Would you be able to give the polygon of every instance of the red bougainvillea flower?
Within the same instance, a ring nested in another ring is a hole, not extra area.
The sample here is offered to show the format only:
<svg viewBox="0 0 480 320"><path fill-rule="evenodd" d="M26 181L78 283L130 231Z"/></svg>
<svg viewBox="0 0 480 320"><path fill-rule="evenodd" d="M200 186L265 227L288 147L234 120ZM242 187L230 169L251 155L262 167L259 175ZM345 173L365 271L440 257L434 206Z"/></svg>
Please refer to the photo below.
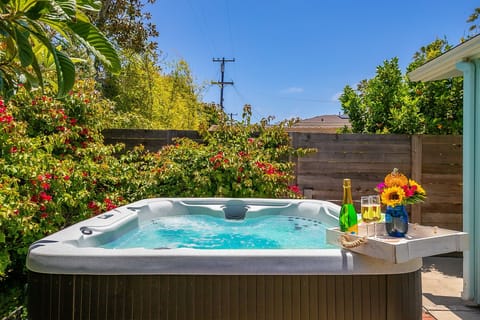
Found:
<svg viewBox="0 0 480 320"><path fill-rule="evenodd" d="M19 149L15 146L12 146L10 149L10 153L16 153L18 150Z"/></svg>
<svg viewBox="0 0 480 320"><path fill-rule="evenodd" d="M68 175L66 175L62 178L66 181L70 180L70 176Z"/></svg>
<svg viewBox="0 0 480 320"><path fill-rule="evenodd" d="M4 116L0 116L0 123L5 123L10 124L13 120L13 116L11 115L2 115Z"/></svg>
<svg viewBox="0 0 480 320"><path fill-rule="evenodd" d="M50 201L52 200L52 196L47 194L47 193L43 191L39 193L40 199L44 200L45 201Z"/></svg>
<svg viewBox="0 0 480 320"><path fill-rule="evenodd" d="M106 199L105 197L104 202L106 205L106 209L108 210L112 210L116 208L117 207L113 202L111 199L107 198Z"/></svg>
<svg viewBox="0 0 480 320"><path fill-rule="evenodd" d="M41 187L45 190L49 190L51 188L50 184L46 182L42 182Z"/></svg>
<svg viewBox="0 0 480 320"><path fill-rule="evenodd" d="M288 186L288 189L296 194L300 194L301 192L298 186L299 185L292 185Z"/></svg>
<svg viewBox="0 0 480 320"><path fill-rule="evenodd" d="M283 175L283 173L279 170L275 168L272 164L268 163L263 163L258 161L255 163L258 168L262 170L265 174L270 175L276 174L279 175Z"/></svg>
<svg viewBox="0 0 480 320"><path fill-rule="evenodd" d="M39 216L43 219L45 219L49 216L48 215L47 213L43 213Z"/></svg>

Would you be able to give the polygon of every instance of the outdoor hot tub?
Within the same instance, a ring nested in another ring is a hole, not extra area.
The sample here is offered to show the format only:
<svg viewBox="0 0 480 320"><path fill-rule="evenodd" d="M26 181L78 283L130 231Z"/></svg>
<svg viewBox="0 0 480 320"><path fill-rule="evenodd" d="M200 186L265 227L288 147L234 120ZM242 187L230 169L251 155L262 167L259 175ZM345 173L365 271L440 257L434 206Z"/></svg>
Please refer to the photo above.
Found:
<svg viewBox="0 0 480 320"><path fill-rule="evenodd" d="M159 198L142 200L107 212L69 227L32 244L27 259L29 274L29 293L28 306L30 319L240 319L421 319L421 257L401 263L394 263L355 253L327 244L324 229L338 225L339 206L329 202L316 200L196 198ZM255 238L254 245L237 235L248 229L259 229L259 233L276 229L269 221L271 217L281 218L288 230L275 241ZM193 219L199 216L206 217L206 222L194 222L211 234L209 219L228 225L230 231L220 235L187 234L184 218ZM235 242L226 246L216 246L215 239L230 236ZM153 230L152 237L140 242L137 235L145 230ZM307 232L314 240L304 244L299 239ZM207 239L207 247L199 247L194 243ZM165 225L168 221L175 231ZM257 220L264 224L258 228Z"/></svg>

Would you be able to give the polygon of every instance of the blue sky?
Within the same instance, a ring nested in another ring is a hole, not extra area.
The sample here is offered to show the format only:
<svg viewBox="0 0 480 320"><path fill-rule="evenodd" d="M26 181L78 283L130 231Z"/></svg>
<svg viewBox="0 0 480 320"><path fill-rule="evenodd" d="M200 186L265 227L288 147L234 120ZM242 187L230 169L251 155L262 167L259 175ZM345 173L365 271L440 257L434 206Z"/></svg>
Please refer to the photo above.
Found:
<svg viewBox="0 0 480 320"><path fill-rule="evenodd" d="M303 119L326 114L339 114L342 110L337 99L346 85L356 86L359 81L373 77L377 66L387 60L397 56L403 73L417 50L438 38L446 38L451 45L456 45L468 32L467 18L480 3L466 0L404 0L400 1L348 0L263 0L157 0L153 6L147 7L160 34L157 40L163 59L168 62L183 59L187 61L197 84L203 86L202 101L219 103L220 88L209 83L220 79L220 64L212 62L212 58L235 58L235 62L225 64L225 81L234 81L234 86L226 85L224 92L224 106L227 113L234 114L234 118L240 119L244 103L252 105L254 121L272 115L277 120L299 117Z"/></svg>

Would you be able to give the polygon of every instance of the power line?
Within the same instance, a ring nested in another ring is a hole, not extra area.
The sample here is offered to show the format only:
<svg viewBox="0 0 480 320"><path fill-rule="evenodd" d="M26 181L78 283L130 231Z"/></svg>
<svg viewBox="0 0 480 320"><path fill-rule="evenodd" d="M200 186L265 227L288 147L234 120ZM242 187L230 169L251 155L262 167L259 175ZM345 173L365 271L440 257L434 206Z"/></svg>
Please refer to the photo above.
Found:
<svg viewBox="0 0 480 320"><path fill-rule="evenodd" d="M232 54L235 55L235 51L232 33L231 22L230 9L229 4L229 0L225 0L226 14L228 30L228 32Z"/></svg>
<svg viewBox="0 0 480 320"><path fill-rule="evenodd" d="M231 59L220 58L222 59L217 58L213 58L212 61L215 62L220 62L221 70L221 80L218 82L211 82L211 84L216 84L220 86L220 106L222 110L224 110L223 103L224 99L223 98L224 85L232 85L235 83L231 81L229 82L224 82L225 64L227 62L235 62L235 58Z"/></svg>
<svg viewBox="0 0 480 320"><path fill-rule="evenodd" d="M207 20L201 6L199 10L197 10L191 2L191 0L187 0L187 2L190 7L195 18L195 20L199 27L199 30L202 34L204 38L205 42L209 43L210 45L210 49L211 53L216 52L216 48L215 44L213 40L208 34L208 25Z"/></svg>

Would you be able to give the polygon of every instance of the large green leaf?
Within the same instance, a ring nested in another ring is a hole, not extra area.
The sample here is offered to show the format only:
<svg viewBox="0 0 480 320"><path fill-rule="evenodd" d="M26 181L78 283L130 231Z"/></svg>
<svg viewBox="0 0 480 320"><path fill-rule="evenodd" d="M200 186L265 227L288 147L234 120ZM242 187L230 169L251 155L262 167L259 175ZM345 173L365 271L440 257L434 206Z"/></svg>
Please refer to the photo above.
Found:
<svg viewBox="0 0 480 320"><path fill-rule="evenodd" d="M70 28L79 38L86 47L104 64L107 69L113 73L118 73L121 68L120 60L116 51L112 45L104 35L94 26L92 24L81 21L77 21L76 23L69 22L67 24Z"/></svg>
<svg viewBox="0 0 480 320"><path fill-rule="evenodd" d="M34 37L45 46L48 51L52 56L55 62L56 70L57 74L58 92L58 97L62 97L66 95L70 90L73 86L75 77L75 68L73 63L67 55L57 50L53 45L47 35L43 30L41 26L37 23L31 23L27 28Z"/></svg>
<svg viewBox="0 0 480 320"><path fill-rule="evenodd" d="M75 67L73 63L67 55L60 51L56 50L57 59L57 65L59 68L56 69L58 74L58 69L61 69L60 74L61 73L63 77L63 81L59 81L58 94L59 97L63 97L68 94L68 93L73 87L75 79Z"/></svg>
<svg viewBox="0 0 480 320"><path fill-rule="evenodd" d="M71 20L75 17L76 7L76 0L50 0L51 8L50 13L45 16L52 20L63 21L67 21Z"/></svg>
<svg viewBox="0 0 480 320"><path fill-rule="evenodd" d="M77 5L77 8L87 11L95 12L99 11L102 5L102 3L101 1L89 0L78 0L76 1Z"/></svg>
<svg viewBox="0 0 480 320"><path fill-rule="evenodd" d="M31 65L35 57L31 46L29 42L29 32L27 31L23 31L18 28L16 29L15 30L15 40L16 40L19 51L18 51L21 64L24 67Z"/></svg>
<svg viewBox="0 0 480 320"><path fill-rule="evenodd" d="M34 20L38 19L44 14L49 12L49 1L36 1L35 5L25 12L25 15L30 19Z"/></svg>

